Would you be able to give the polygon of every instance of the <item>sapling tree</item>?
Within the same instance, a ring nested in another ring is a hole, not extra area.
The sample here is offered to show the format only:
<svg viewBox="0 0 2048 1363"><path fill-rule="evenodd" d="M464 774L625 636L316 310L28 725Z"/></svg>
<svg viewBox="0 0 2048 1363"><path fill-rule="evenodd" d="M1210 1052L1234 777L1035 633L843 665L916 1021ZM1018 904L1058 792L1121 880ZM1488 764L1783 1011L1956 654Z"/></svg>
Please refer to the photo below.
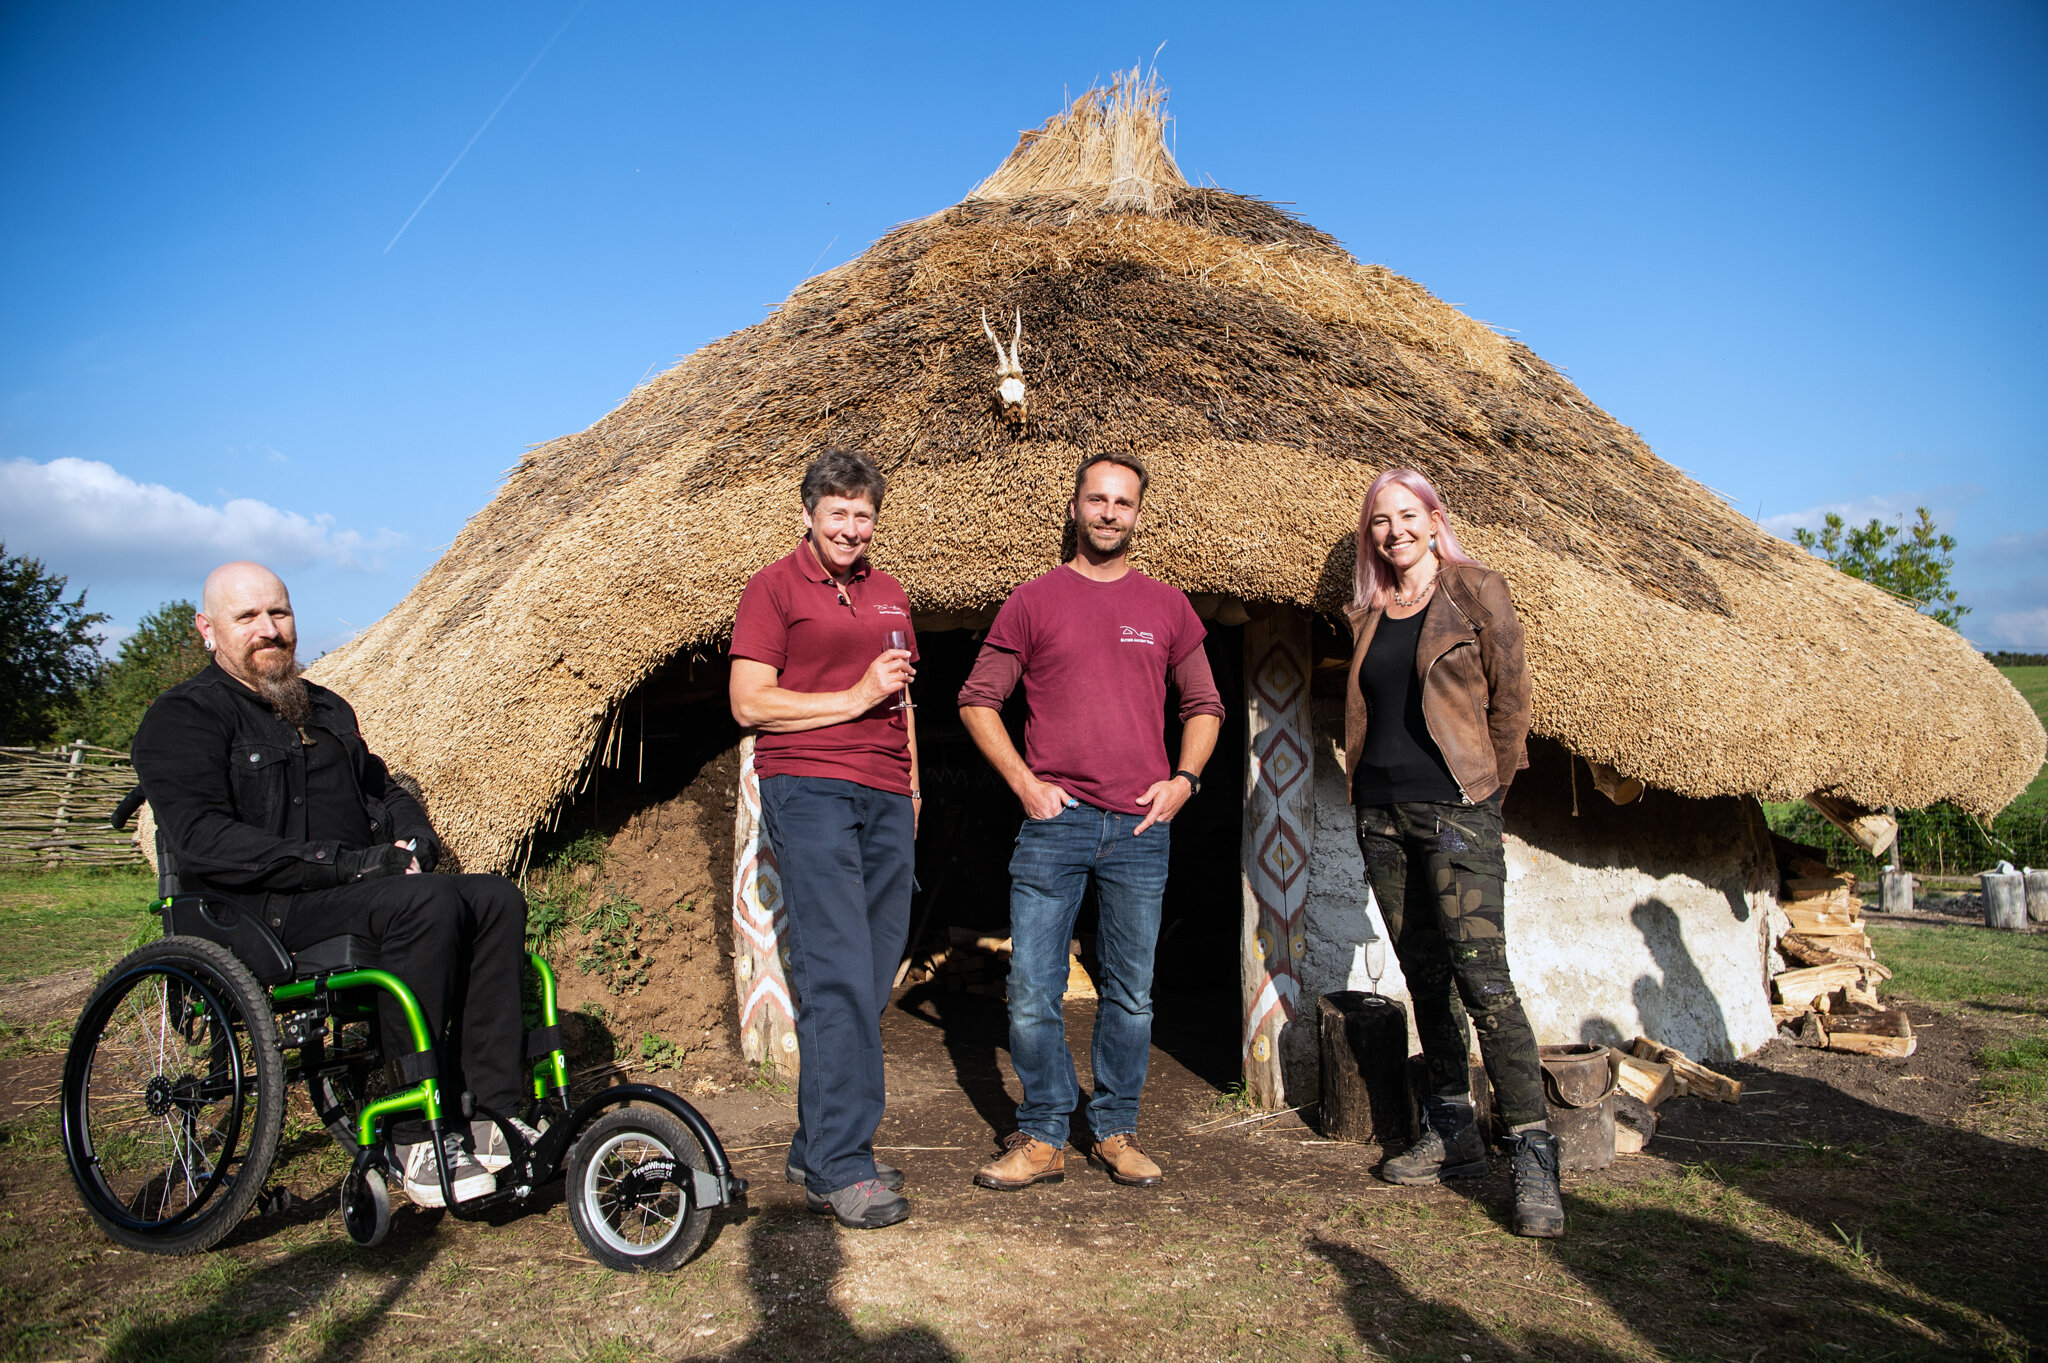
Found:
<svg viewBox="0 0 2048 1363"><path fill-rule="evenodd" d="M1926 507L1918 507L1916 521L1908 526L1902 517L1890 524L1874 517L1863 527L1850 527L1838 513L1828 512L1819 532L1804 528L1794 529L1795 541L1842 571L1912 603L1917 610L1954 629L1971 608L1961 604L1949 582L1957 540L1939 530Z"/></svg>

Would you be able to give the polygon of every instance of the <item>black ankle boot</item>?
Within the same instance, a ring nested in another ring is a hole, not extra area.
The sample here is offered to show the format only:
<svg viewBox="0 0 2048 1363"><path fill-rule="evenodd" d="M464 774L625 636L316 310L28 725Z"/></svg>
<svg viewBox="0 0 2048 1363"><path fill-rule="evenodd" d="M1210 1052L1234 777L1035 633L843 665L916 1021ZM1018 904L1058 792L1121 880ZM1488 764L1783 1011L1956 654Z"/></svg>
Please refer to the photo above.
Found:
<svg viewBox="0 0 2048 1363"><path fill-rule="evenodd" d="M1510 1138L1512 1150L1512 1174L1515 1197L1513 1228L1516 1235L1543 1238L1560 1238L1564 1235L1565 1223L1559 1171L1560 1150L1556 1137L1545 1131L1528 1131Z"/></svg>
<svg viewBox="0 0 2048 1363"><path fill-rule="evenodd" d="M1488 1171L1485 1144L1477 1126L1474 1110L1470 1103L1431 1097L1423 1099L1423 1130L1420 1138L1401 1155L1383 1161L1379 1176L1391 1183L1413 1186L1438 1184L1442 1179L1483 1177Z"/></svg>

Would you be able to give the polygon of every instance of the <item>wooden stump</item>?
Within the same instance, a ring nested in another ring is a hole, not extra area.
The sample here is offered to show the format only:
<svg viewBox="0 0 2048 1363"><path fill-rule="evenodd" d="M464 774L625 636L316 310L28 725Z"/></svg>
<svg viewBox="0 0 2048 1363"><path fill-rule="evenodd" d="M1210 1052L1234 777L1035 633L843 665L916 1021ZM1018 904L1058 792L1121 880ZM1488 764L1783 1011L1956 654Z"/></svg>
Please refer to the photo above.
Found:
<svg viewBox="0 0 2048 1363"><path fill-rule="evenodd" d="M2013 931L2024 930L2028 922L2024 878L2020 873L1985 872L1980 877L1987 926L1995 929Z"/></svg>
<svg viewBox="0 0 2048 1363"><path fill-rule="evenodd" d="M2048 870L2027 869L2024 873L2026 910L2028 918L2035 923L2048 923Z"/></svg>
<svg viewBox="0 0 2048 1363"><path fill-rule="evenodd" d="M1322 1132L1332 1139L1401 1149L1409 1140L1411 1102L1408 1083L1408 1037L1406 1013L1399 1005L1379 995L1352 990L1323 995L1319 1002L1321 1065L1320 1099Z"/></svg>
<svg viewBox="0 0 2048 1363"><path fill-rule="evenodd" d="M1913 906L1913 881L1910 873L1903 871L1885 871L1881 879L1881 910L1886 913L1911 913Z"/></svg>

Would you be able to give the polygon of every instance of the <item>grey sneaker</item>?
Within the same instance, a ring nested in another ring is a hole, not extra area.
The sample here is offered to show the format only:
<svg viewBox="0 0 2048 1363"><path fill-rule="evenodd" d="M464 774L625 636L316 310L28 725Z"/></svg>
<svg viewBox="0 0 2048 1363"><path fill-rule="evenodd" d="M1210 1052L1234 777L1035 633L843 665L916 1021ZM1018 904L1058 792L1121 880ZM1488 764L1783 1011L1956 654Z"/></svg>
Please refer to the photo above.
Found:
<svg viewBox="0 0 2048 1363"><path fill-rule="evenodd" d="M445 1206L431 1140L411 1144L396 1144L395 1149L402 1172L402 1188L408 1198L419 1207L436 1208ZM466 1202L489 1194L496 1190L496 1179L463 1148L460 1135L450 1132L443 1136L443 1148L452 1189L458 1201Z"/></svg>
<svg viewBox="0 0 2048 1363"><path fill-rule="evenodd" d="M1548 1132L1530 1131L1513 1138L1512 1170L1515 1198L1513 1229L1516 1235L1541 1238L1561 1238L1565 1232L1565 1214L1562 1202L1560 1176L1560 1148L1556 1137Z"/></svg>
<svg viewBox="0 0 2048 1363"><path fill-rule="evenodd" d="M497 1125L488 1120L477 1120L470 1123L471 1141L477 1163L494 1174L510 1166L512 1160L510 1144ZM517 1118L507 1118L508 1124L516 1129L528 1148L540 1141L541 1133Z"/></svg>
<svg viewBox="0 0 2048 1363"><path fill-rule="evenodd" d="M1434 1185L1447 1178L1481 1178L1489 1171L1486 1150L1471 1104L1427 1097L1423 1105L1423 1130L1420 1138L1400 1155L1384 1160L1378 1174L1389 1183L1411 1186Z"/></svg>
<svg viewBox="0 0 2048 1363"><path fill-rule="evenodd" d="M901 1195L886 1188L879 1179L869 1179L822 1196L806 1191L806 1207L811 1213L831 1213L841 1225L851 1229L877 1229L901 1222L910 1216L910 1204Z"/></svg>
<svg viewBox="0 0 2048 1363"><path fill-rule="evenodd" d="M900 1192L905 1185L905 1176L900 1169L875 1160L876 1179L891 1192ZM794 1163L785 1163L785 1181L801 1186L807 1182L805 1170Z"/></svg>

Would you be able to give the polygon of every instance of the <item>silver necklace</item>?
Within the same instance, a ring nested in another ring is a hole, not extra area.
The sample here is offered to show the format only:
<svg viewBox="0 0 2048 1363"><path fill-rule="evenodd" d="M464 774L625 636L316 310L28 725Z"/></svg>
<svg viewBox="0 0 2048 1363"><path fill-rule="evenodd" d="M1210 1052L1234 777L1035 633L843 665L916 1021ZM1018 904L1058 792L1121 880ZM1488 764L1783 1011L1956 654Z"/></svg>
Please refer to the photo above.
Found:
<svg viewBox="0 0 2048 1363"><path fill-rule="evenodd" d="M1396 603L1404 607L1416 605L1432 592L1437 577L1433 573L1428 582L1418 589L1413 597L1403 597L1397 585L1393 593Z"/></svg>

